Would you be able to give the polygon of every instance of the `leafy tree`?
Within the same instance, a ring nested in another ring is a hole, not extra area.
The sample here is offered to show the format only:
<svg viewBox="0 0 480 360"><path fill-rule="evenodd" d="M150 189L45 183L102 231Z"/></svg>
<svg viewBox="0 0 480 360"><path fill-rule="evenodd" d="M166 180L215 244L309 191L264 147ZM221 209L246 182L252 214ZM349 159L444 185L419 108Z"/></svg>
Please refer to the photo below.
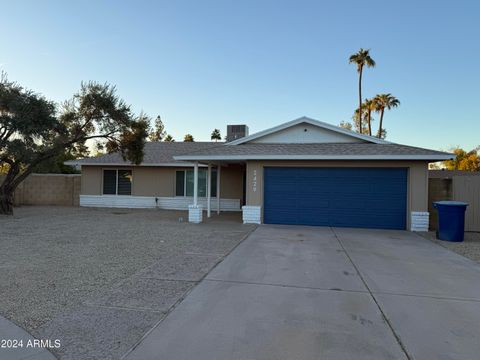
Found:
<svg viewBox="0 0 480 360"><path fill-rule="evenodd" d="M359 109L356 109L352 117L353 126L356 132L361 133L359 134L364 134L368 133L368 129L367 126L366 121L362 121L366 119L366 113L365 108L361 108L363 112L361 118L359 115Z"/></svg>
<svg viewBox="0 0 480 360"><path fill-rule="evenodd" d="M444 161L445 167L449 170L479 171L480 171L480 158L479 154L480 146L468 152L463 149L459 147L450 150L456 155L455 159L451 160Z"/></svg>
<svg viewBox="0 0 480 360"><path fill-rule="evenodd" d="M155 142L162 141L166 134L165 127L159 115L155 120L154 129L151 129L150 133L149 134L149 139L151 142Z"/></svg>
<svg viewBox="0 0 480 360"><path fill-rule="evenodd" d="M143 159L143 152L148 126L148 119L142 115L138 117L133 114L129 106L117 96L115 87L107 84L99 84L94 82L82 83L79 91L58 110L54 103L40 95L11 82L3 75L0 80L0 166L8 165L8 172L0 186L0 214L13 214L13 194L18 185L43 163L67 151L76 151L85 146L86 142L91 139L103 140L107 152L120 151L124 159L139 165Z"/></svg>
<svg viewBox="0 0 480 360"><path fill-rule="evenodd" d="M175 142L174 138L169 134L164 138L165 143L166 142Z"/></svg>
<svg viewBox="0 0 480 360"><path fill-rule="evenodd" d="M7 174L9 169L9 165L5 163L4 164L0 164L0 175L5 174Z"/></svg>
<svg viewBox="0 0 480 360"><path fill-rule="evenodd" d="M352 124L350 122L344 121L340 121L342 122L338 125L342 128L352 131Z"/></svg>
<svg viewBox="0 0 480 360"><path fill-rule="evenodd" d="M364 50L366 49L361 48L358 52L350 56L349 63L354 63L357 67L357 71L359 75L358 89L359 93L359 106L358 108L360 113L362 114L362 80L363 70L364 66L371 67L375 67L375 61L370 57L369 50ZM361 118L359 118L360 123L359 125L359 129L362 129L363 127Z"/></svg>
<svg viewBox="0 0 480 360"><path fill-rule="evenodd" d="M387 135L384 132L382 127L384 114L385 109L390 110L399 106L400 102L399 100L389 93L385 94L377 94L373 100L375 103L375 107L376 111L380 113L379 128L377 134L377 138L383 138Z"/></svg>
<svg viewBox="0 0 480 360"><path fill-rule="evenodd" d="M64 162L77 159L86 156L75 156L72 152L68 151L64 151L64 152L39 164L35 170L36 173L46 173L69 174L74 174L79 172L75 167L63 164Z"/></svg>
<svg viewBox="0 0 480 360"><path fill-rule="evenodd" d="M212 133L211 134L211 140L215 140L215 142L218 142L216 141L221 140L221 134L219 129L214 129Z"/></svg>
<svg viewBox="0 0 480 360"><path fill-rule="evenodd" d="M46 173L69 174L74 174L80 172L73 166L65 165L65 161L73 160L90 156L90 152L87 146L83 145L78 145L70 149L66 149L54 157L46 160L38 165L35 170L36 173ZM98 156L106 154L100 150L97 144L96 151L93 156ZM99 144L101 149L101 144Z"/></svg>
<svg viewBox="0 0 480 360"><path fill-rule="evenodd" d="M106 154L103 144L99 141L96 141L95 144L93 155L93 157L97 157L102 156ZM80 158L83 156L79 156ZM85 157L84 155L83 157Z"/></svg>
<svg viewBox="0 0 480 360"><path fill-rule="evenodd" d="M194 139L192 135L190 134L186 134L184 137L184 142L194 142Z"/></svg>

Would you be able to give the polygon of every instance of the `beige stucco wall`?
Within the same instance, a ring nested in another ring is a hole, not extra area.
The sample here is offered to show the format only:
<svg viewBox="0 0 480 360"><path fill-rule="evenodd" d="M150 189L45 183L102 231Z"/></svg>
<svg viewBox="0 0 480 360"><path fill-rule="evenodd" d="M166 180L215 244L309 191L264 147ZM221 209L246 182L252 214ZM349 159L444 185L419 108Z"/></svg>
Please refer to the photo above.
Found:
<svg viewBox="0 0 480 360"><path fill-rule="evenodd" d="M81 180L81 195L101 195L102 191L102 168L93 166L83 166L81 171L82 175Z"/></svg>
<svg viewBox="0 0 480 360"><path fill-rule="evenodd" d="M263 211L263 168L277 166L290 167L397 167L408 168L408 181L407 218L407 228L410 228L410 211L428 211L428 163L423 161L247 161L247 168L246 193L246 205L261 206Z"/></svg>
<svg viewBox="0 0 480 360"><path fill-rule="evenodd" d="M243 166L231 165L226 167L222 167L221 172L221 179L220 183L221 191L221 198L239 199L243 199L243 185L244 175L243 177L244 170Z"/></svg>
<svg viewBox="0 0 480 360"><path fill-rule="evenodd" d="M190 169L192 168L172 167L140 167L124 167L124 169L131 169L133 178L132 183L132 195L137 196L147 196L170 197L175 196L175 173L177 170ZM243 169L238 166L221 167L221 198L242 199L243 195ZM102 179L103 169L115 169L118 167L82 166L82 176L81 195L102 195Z"/></svg>
<svg viewBox="0 0 480 360"><path fill-rule="evenodd" d="M132 195L139 196L149 196L170 197L175 195L175 168L163 168L143 167L133 168Z"/></svg>

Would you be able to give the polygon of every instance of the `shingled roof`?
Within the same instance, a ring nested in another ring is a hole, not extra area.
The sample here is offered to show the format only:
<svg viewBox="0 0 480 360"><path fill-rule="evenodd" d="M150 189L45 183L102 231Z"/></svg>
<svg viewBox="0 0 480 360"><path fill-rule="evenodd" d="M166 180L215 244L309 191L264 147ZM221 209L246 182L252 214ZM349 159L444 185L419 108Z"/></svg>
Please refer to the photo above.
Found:
<svg viewBox="0 0 480 360"><path fill-rule="evenodd" d="M144 160L141 166L182 166L191 165L191 161L200 161L215 160L220 161L237 160L266 160L270 159L291 160L417 160L436 161L449 159L455 156L444 152L391 143L382 144L366 143L341 143L277 144L249 143L231 146L224 143L206 142L148 142L145 146L145 153ZM65 162L70 165L100 165L132 166L128 161L124 161L119 152L102 156Z"/></svg>
<svg viewBox="0 0 480 360"><path fill-rule="evenodd" d="M141 166L174 166L176 165L183 166L187 164L183 161L174 160L173 156L187 153L194 154L199 151L218 146L224 143L206 142L146 142L144 149L144 158ZM77 160L67 161L66 165L104 165L127 166L133 165L129 161L124 161L120 153L113 153L105 155Z"/></svg>
<svg viewBox="0 0 480 360"><path fill-rule="evenodd" d="M228 143L218 142L148 142L145 146L145 154L141 166L192 166L192 162L199 161L205 163L211 161L279 160L407 160L438 161L452 159L456 155L438 151L393 143L370 136L358 134L324 122L305 117L297 119ZM350 137L355 141L349 142L285 142L279 143L257 142L259 138L305 123L327 131L334 132ZM132 165L128 162L124 161L119 153L97 157L65 162L70 165L104 165L125 166Z"/></svg>
<svg viewBox="0 0 480 360"><path fill-rule="evenodd" d="M291 144L281 143L277 144L269 143L246 143L232 146L228 145L213 146L187 154L174 156L174 159L179 160L195 161L200 160L266 160L270 159L303 160L313 159L324 160L402 160L425 160L432 161L445 160L453 157L454 155L448 153L416 147L409 146L392 143L323 143Z"/></svg>

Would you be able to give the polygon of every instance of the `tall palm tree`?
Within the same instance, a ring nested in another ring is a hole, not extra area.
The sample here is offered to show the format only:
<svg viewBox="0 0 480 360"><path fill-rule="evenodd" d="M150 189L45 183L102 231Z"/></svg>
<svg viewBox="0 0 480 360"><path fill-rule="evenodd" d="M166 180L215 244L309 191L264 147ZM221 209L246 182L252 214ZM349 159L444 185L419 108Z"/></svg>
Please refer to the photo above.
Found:
<svg viewBox="0 0 480 360"><path fill-rule="evenodd" d="M378 130L377 137L380 138L382 137L382 129L384 113L385 109L390 110L400 105L400 101L389 93L385 94L377 94L373 100L376 103L375 110L380 113L379 129Z"/></svg>
<svg viewBox="0 0 480 360"><path fill-rule="evenodd" d="M362 114L362 91L361 87L362 83L362 78L363 70L364 66L371 67L375 67L375 62L370 56L369 51L371 50L366 50L362 48L358 52L350 56L349 63L353 63L357 65L357 71L359 74L358 91L359 89L359 113ZM361 123L359 128L362 129Z"/></svg>
<svg viewBox="0 0 480 360"><path fill-rule="evenodd" d="M367 125L368 127L368 135L371 136L372 134L371 125L372 119L371 115L372 111L376 111L376 105L377 105L374 99L365 99L363 105L365 109Z"/></svg>

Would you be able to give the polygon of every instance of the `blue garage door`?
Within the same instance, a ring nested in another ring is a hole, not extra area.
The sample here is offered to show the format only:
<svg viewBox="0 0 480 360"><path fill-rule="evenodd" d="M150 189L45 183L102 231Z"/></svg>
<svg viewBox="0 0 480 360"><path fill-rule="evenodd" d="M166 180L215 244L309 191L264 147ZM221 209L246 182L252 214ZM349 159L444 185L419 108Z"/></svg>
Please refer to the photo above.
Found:
<svg viewBox="0 0 480 360"><path fill-rule="evenodd" d="M274 224L289 224L390 229L406 229L407 177L407 169L403 168L295 168L267 167L264 172L264 222Z"/></svg>

